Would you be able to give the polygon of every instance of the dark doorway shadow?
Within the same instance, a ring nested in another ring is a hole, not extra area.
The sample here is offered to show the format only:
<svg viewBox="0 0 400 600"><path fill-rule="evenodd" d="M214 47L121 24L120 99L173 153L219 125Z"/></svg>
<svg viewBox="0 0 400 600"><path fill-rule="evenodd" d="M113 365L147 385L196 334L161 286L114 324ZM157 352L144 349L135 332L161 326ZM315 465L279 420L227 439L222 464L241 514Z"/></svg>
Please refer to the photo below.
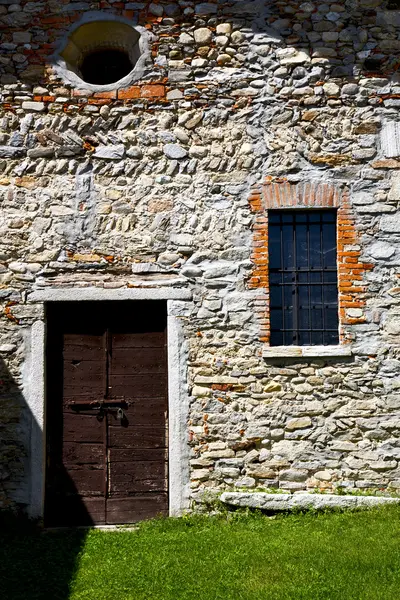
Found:
<svg viewBox="0 0 400 600"><path fill-rule="evenodd" d="M45 530L40 521L30 520L26 514L26 508L31 496L31 487L35 485L31 471L30 447L32 438L43 435L25 400L21 387L14 372L14 353L9 353L8 360L0 359L0 497L1 504L0 515L0 599L5 600L68 600L72 583L79 564L79 554L84 546L87 533L86 529Z"/></svg>
<svg viewBox="0 0 400 600"><path fill-rule="evenodd" d="M70 598L71 587L79 565L79 555L83 548L87 532L82 529L59 530L55 531L41 529L35 525L20 517L16 519L3 513L0 524L0 593L2 600L59 600L66 600Z"/></svg>

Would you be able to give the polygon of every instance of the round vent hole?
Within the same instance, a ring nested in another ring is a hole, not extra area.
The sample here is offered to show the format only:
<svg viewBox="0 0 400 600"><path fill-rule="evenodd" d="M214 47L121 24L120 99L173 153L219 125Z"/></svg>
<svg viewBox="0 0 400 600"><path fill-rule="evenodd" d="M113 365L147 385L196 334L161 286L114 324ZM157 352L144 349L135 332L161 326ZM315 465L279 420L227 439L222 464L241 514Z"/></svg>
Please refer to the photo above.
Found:
<svg viewBox="0 0 400 600"><path fill-rule="evenodd" d="M88 54L84 58L80 68L83 80L89 83L97 85L105 85L115 83L130 73L133 67L132 63L127 53L123 51L113 49L99 50Z"/></svg>
<svg viewBox="0 0 400 600"><path fill-rule="evenodd" d="M86 84L97 91L109 91L115 87L129 85L131 81L139 79L145 62L145 56L149 51L147 31L142 28L139 30L124 22L118 20L100 19L94 19L96 12L90 15L90 20L74 27L67 36L63 48L59 51L60 63L60 71L66 79L84 90Z"/></svg>

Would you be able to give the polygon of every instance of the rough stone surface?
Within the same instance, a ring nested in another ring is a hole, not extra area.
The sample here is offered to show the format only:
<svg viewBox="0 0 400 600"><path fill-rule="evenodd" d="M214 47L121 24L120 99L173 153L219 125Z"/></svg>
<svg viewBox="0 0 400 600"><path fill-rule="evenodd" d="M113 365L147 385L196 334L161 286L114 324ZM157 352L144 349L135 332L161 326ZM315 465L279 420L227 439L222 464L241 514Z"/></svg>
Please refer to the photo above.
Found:
<svg viewBox="0 0 400 600"><path fill-rule="evenodd" d="M125 153L125 146L121 144L122 145L99 146L95 151L93 155L94 158L103 159L118 160L122 159Z"/></svg>
<svg viewBox="0 0 400 600"><path fill-rule="evenodd" d="M173 159L179 159L184 158L188 155L187 150L186 150L177 144L166 144L163 149L164 153L168 158Z"/></svg>
<svg viewBox="0 0 400 600"><path fill-rule="evenodd" d="M0 506L26 506L29 500L28 474L32 418L27 407L27 353L30 326L43 316L43 303L29 300L31 292L50 288L126 289L136 287L186 289L193 297L181 319L189 359L182 379L190 398L187 429L192 494L261 487L292 492L323 489L400 490L400 234L399 65L400 13L381 0L345 0L332 6L322 0L273 2L142 2L6 1L0 2L0 299L1 309L0 330ZM323 200L340 212L340 345L335 348L272 348L268 345L267 202L284 204L289 199L297 209ZM101 4L104 14L123 17L151 37L151 50L141 78L133 86L91 92L61 79L54 69L51 56L70 27Z"/></svg>

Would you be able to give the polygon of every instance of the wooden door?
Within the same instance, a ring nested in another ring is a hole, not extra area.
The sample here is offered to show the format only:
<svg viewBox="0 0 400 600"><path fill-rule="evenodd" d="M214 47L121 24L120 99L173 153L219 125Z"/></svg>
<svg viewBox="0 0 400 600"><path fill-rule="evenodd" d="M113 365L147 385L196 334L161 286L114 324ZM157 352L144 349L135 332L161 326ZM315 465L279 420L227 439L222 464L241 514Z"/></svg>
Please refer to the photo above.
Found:
<svg viewBox="0 0 400 600"><path fill-rule="evenodd" d="M167 466L167 384L166 307L164 302L148 302L88 303L72 303L48 306L47 383L47 458L45 520L49 526L128 523L168 513Z"/></svg>

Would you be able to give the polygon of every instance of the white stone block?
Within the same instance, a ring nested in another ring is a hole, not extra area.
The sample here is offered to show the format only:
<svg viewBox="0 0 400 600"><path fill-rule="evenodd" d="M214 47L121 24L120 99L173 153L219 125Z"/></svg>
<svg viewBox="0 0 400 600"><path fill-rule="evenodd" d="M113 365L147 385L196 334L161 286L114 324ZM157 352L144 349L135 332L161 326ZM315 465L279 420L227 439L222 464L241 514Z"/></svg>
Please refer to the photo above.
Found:
<svg viewBox="0 0 400 600"><path fill-rule="evenodd" d="M390 504L396 504L400 503L400 498L376 496L362 496L300 493L296 494L275 494L259 492L224 492L221 497L221 501L227 504L240 507L247 507L261 509L271 511L281 511L319 509L333 508L352 509L363 507L368 508Z"/></svg>
<svg viewBox="0 0 400 600"><path fill-rule="evenodd" d="M395 158L400 157L400 123L389 121L384 124L381 131L381 136L380 136L382 152L386 158Z"/></svg>

